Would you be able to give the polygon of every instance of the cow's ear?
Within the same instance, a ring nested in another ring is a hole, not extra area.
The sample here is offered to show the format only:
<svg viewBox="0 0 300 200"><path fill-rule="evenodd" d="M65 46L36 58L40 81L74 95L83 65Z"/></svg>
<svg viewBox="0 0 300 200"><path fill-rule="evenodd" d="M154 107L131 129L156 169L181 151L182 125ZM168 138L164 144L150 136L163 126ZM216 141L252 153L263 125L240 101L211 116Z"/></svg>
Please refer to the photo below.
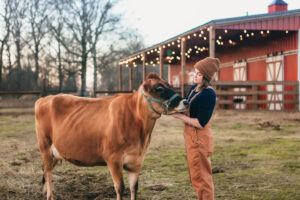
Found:
<svg viewBox="0 0 300 200"><path fill-rule="evenodd" d="M146 78L147 79L155 79L160 80L160 78L158 74L154 72L152 72L148 74Z"/></svg>
<svg viewBox="0 0 300 200"><path fill-rule="evenodd" d="M149 79L145 81L143 85L144 90L148 92L150 92L152 86L151 85L151 79Z"/></svg>

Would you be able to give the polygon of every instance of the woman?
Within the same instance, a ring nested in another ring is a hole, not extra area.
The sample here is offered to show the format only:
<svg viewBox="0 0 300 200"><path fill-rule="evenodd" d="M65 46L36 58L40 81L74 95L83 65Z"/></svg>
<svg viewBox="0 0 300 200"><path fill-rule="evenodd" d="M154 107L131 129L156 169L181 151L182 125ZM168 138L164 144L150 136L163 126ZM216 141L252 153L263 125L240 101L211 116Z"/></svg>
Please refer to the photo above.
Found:
<svg viewBox="0 0 300 200"><path fill-rule="evenodd" d="M210 157L213 151L213 138L211 130L211 121L210 121L216 102L216 96L214 91L210 84L210 82L219 68L219 59L208 57L194 64L195 71L194 78L195 85L193 85L186 97L190 104L190 108L185 115L177 113L172 115L174 117L183 121L185 126L184 129L185 144L186 148L189 171L191 182L196 191L199 200L214 200L214 188L213 184L211 162Z"/></svg>

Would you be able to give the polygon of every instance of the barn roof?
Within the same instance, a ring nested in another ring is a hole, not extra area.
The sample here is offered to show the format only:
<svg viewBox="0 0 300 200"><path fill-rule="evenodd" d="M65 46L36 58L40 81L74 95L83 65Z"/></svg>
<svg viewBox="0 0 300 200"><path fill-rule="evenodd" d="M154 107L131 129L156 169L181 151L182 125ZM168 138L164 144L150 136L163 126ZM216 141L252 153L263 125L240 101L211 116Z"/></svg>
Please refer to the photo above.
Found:
<svg viewBox="0 0 300 200"><path fill-rule="evenodd" d="M268 6L277 5L289 5L287 3L282 0L275 0Z"/></svg>
<svg viewBox="0 0 300 200"><path fill-rule="evenodd" d="M231 18L219 19L212 20L208 22L187 31L166 40L152 46L144 49L132 54L129 56L120 60L120 62L124 61L137 55L150 50L160 47L160 46L177 40L183 37L199 32L199 30L204 30L208 28L213 27L217 30L266 30L289 31L295 31L300 29L300 9L293 10L260 14L245 16ZM275 2L279 2L278 0Z"/></svg>

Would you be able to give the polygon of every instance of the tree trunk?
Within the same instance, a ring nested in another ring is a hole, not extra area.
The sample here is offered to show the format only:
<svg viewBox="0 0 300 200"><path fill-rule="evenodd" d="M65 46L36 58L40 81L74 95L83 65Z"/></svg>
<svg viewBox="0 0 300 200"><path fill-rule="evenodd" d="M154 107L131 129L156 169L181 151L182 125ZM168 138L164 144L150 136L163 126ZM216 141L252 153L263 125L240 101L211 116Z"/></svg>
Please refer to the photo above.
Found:
<svg viewBox="0 0 300 200"><path fill-rule="evenodd" d="M63 82L62 66L61 61L61 45L59 40L58 42L58 66L59 70L58 68L59 72L59 92L62 92Z"/></svg>
<svg viewBox="0 0 300 200"><path fill-rule="evenodd" d="M17 79L17 85L19 91L21 88L21 47L20 40L20 36L19 33L16 40L17 56L17 77L18 81Z"/></svg>
<svg viewBox="0 0 300 200"><path fill-rule="evenodd" d="M3 53L4 43L1 44L0 55L0 91L2 88L2 74L3 62L2 57L3 59Z"/></svg>
<svg viewBox="0 0 300 200"><path fill-rule="evenodd" d="M96 48L94 45L93 50L93 58L94 72L94 78L93 89L94 93L97 89L97 61L96 52Z"/></svg>
<svg viewBox="0 0 300 200"><path fill-rule="evenodd" d="M34 79L35 87L39 86L38 85L39 69L39 49L37 45L35 45L34 60L35 58L35 70Z"/></svg>
<svg viewBox="0 0 300 200"><path fill-rule="evenodd" d="M87 57L88 56L84 55L82 57L82 61L81 65L82 63L81 76L81 90L80 95L83 96L85 95L86 87L86 73L87 61Z"/></svg>
<svg viewBox="0 0 300 200"><path fill-rule="evenodd" d="M8 58L8 64L9 76L11 74L12 70L12 63L11 58L10 45L6 44L6 47L8 48L6 48L8 55L7 54Z"/></svg>

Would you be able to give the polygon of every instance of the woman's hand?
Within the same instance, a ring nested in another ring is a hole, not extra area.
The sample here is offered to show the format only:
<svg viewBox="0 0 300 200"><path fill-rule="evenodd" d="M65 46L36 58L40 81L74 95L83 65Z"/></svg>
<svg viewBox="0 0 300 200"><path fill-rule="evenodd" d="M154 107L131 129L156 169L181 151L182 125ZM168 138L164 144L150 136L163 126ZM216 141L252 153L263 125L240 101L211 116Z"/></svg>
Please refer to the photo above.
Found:
<svg viewBox="0 0 300 200"><path fill-rule="evenodd" d="M184 123L189 125L200 129L201 128L203 128L200 124L197 118L191 118L183 114L179 113L176 113L169 115L175 118L177 118L183 121Z"/></svg>
<svg viewBox="0 0 300 200"><path fill-rule="evenodd" d="M186 115L179 113L174 113L169 116L171 116L175 118L181 119L183 115L184 116Z"/></svg>

